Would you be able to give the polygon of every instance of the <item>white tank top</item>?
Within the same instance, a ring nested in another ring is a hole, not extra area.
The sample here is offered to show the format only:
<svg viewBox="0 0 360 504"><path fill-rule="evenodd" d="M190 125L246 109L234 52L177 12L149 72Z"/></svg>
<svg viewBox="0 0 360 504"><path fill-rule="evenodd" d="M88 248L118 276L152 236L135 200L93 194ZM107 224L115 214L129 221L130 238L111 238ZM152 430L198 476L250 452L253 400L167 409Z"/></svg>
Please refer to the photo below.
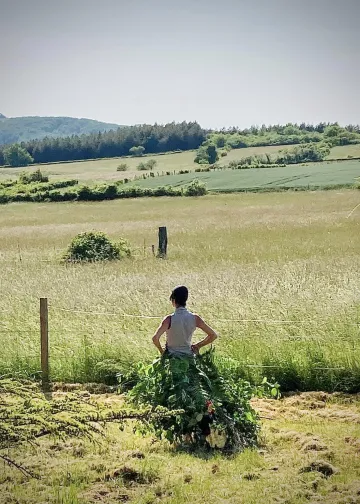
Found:
<svg viewBox="0 0 360 504"><path fill-rule="evenodd" d="M167 338L167 348L170 354L184 354L191 355L192 353L191 346L192 336L196 328L196 322L195 315L187 310L185 307L180 307L175 310L174 315L171 315L170 322L170 326L166 332Z"/></svg>

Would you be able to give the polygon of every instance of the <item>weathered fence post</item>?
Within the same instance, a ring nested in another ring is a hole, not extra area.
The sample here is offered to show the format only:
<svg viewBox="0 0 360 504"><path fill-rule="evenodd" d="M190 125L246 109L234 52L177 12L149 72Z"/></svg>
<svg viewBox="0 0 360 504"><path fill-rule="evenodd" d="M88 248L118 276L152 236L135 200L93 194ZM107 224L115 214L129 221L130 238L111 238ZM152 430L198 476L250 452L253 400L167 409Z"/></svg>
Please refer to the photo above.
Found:
<svg viewBox="0 0 360 504"><path fill-rule="evenodd" d="M48 333L48 307L47 298L40 298L40 324L41 346L41 362L42 378L42 382L43 386L47 386L49 382L49 356Z"/></svg>
<svg viewBox="0 0 360 504"><path fill-rule="evenodd" d="M158 257L161 258L165 259L167 255L167 246L168 242L167 235L167 228L165 227L159 227L159 240L158 253Z"/></svg>

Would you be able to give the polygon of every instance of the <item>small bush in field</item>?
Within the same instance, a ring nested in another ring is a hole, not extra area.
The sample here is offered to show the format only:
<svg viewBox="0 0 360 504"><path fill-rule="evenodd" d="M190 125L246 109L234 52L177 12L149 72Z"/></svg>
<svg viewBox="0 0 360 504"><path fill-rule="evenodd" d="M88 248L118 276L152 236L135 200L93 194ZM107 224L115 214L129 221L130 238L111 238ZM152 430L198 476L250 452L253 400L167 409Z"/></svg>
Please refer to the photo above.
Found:
<svg viewBox="0 0 360 504"><path fill-rule="evenodd" d="M122 172L127 171L128 169L128 165L126 163L122 163L117 166L117 171Z"/></svg>
<svg viewBox="0 0 360 504"><path fill-rule="evenodd" d="M94 262L101 261L118 260L122 258L131 256L131 251L128 242L123 239L116 243L111 241L103 232L84 232L79 234L73 239L66 252L63 258L65 261L72 262Z"/></svg>
<svg viewBox="0 0 360 504"><path fill-rule="evenodd" d="M25 171L20 174L19 179L19 183L22 184L29 184L33 182L48 182L49 180L48 176L44 175L41 171L42 170L38 169L32 172L27 172Z"/></svg>
<svg viewBox="0 0 360 504"><path fill-rule="evenodd" d="M207 190L205 184L197 180L193 180L185 189L183 193L186 196L201 196L207 194Z"/></svg>
<svg viewBox="0 0 360 504"><path fill-rule="evenodd" d="M156 161L157 160L151 159L146 162L142 162L137 166L137 170L141 171L145 171L149 170L149 171L153 170L157 163Z"/></svg>

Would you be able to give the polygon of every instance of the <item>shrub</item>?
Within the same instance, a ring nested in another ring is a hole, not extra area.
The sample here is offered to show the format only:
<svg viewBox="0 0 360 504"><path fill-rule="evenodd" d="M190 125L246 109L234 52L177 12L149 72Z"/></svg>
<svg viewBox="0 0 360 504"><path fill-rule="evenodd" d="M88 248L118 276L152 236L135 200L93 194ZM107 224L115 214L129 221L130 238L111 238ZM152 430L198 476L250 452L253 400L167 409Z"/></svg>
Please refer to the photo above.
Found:
<svg viewBox="0 0 360 504"><path fill-rule="evenodd" d="M137 170L143 171L146 170L153 170L157 163L156 160L152 159L151 159L146 162L142 162L137 166Z"/></svg>
<svg viewBox="0 0 360 504"><path fill-rule="evenodd" d="M194 160L194 162L201 164L214 164L219 158L217 150L215 145L211 143L207 144L205 144L200 147L197 151L196 156Z"/></svg>
<svg viewBox="0 0 360 504"><path fill-rule="evenodd" d="M207 166L204 168L200 168L200 167L195 169L194 171L197 173L204 172L210 172L210 168L211 167Z"/></svg>
<svg viewBox="0 0 360 504"><path fill-rule="evenodd" d="M128 165L126 163L122 163L117 166L117 171L122 172L127 171L128 169Z"/></svg>
<svg viewBox="0 0 360 504"><path fill-rule="evenodd" d="M326 156L330 153L330 149L328 144L324 143L310 143L287 149L281 150L277 156L272 160L276 163L284 164L295 164L305 162L313 162L320 161L324 160Z"/></svg>
<svg viewBox="0 0 360 504"><path fill-rule="evenodd" d="M32 172L22 172L19 177L19 183L22 184L29 184L33 182L48 182L49 180L48 176L44 175L41 171L42 170L38 169Z"/></svg>
<svg viewBox="0 0 360 504"><path fill-rule="evenodd" d="M183 193L186 196L201 196L207 194L207 190L205 184L195 179L186 187Z"/></svg>
<svg viewBox="0 0 360 504"><path fill-rule="evenodd" d="M90 262L116 260L120 259L123 257L132 255L128 242L122 239L117 243L113 243L103 232L84 232L77 235L72 241L64 255L63 260L71 262Z"/></svg>
<svg viewBox="0 0 360 504"><path fill-rule="evenodd" d="M147 164L148 168L148 169L153 170L156 165L157 165L157 161L153 159L149 159L151 160L148 160L146 164Z"/></svg>
<svg viewBox="0 0 360 504"><path fill-rule="evenodd" d="M142 146L134 146L129 149L129 153L130 155L135 157L139 157L143 155L145 151L145 148Z"/></svg>
<svg viewBox="0 0 360 504"><path fill-rule="evenodd" d="M13 167L18 167L27 166L35 161L34 160L27 150L23 148L18 144L14 144L4 149L3 154L4 159L5 163Z"/></svg>
<svg viewBox="0 0 360 504"><path fill-rule="evenodd" d="M229 153L225 150L222 150L220 153L221 157L226 157L228 154Z"/></svg>
<svg viewBox="0 0 360 504"><path fill-rule="evenodd" d="M57 202L68 201L73 201L77 199L77 193L73 191L67 191L61 192L57 190L51 190L53 191L49 191L48 196L49 201Z"/></svg>
<svg viewBox="0 0 360 504"><path fill-rule="evenodd" d="M127 394L128 400L137 405L150 406L154 412L162 408L171 411L176 411L180 413L166 418L154 418L148 425L159 438L164 437L171 442L183 442L185 437L196 446L206 445L233 451L237 451L256 444L258 431L258 418L250 403L254 390L249 383L239 378L235 380L230 377L221 376L214 360L214 352L211 350L200 356L173 357L166 354L149 366L141 364L127 375L119 375L120 389L123 392L130 390ZM144 431L144 426L140 425L138 429Z"/></svg>

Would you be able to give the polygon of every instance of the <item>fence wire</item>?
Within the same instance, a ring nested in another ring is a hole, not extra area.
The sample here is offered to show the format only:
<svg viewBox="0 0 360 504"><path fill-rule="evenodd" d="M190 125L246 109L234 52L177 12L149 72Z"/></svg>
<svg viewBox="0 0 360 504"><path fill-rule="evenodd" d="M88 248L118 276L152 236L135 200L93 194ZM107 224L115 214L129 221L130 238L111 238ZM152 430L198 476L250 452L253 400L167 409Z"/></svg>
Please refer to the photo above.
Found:
<svg viewBox="0 0 360 504"><path fill-rule="evenodd" d="M328 320L316 320L312 319L302 320L275 319L259 318L227 318L207 317L211 321L220 323L257 324L282 325L303 325L311 323L322 324L327 324ZM116 312L96 311L76 309L71 309L49 306L56 311L77 315L124 318L144 320L162 320L164 317L160 315L155 315L133 314ZM0 325L0 335L10 335L23 334L40 335L40 329L7 329L7 325ZM67 360L75 357L77 352L67 348L66 355L56 355L59 350L56 345L48 353L56 360ZM283 366L275 365L265 365L253 363L238 363L242 368L267 369L283 369ZM347 369L342 366L314 366L310 368L317 371L339 371ZM50 327L49 335L53 334L74 333L74 329L66 328L57 330ZM34 359L40 359L40 344L38 355L32 353L26 353L22 358L31 360ZM345 324L349 326L360 327L360 322L352 322ZM299 337L294 340L299 341L307 342L305 338ZM91 329L83 329L88 333ZM8 313L6 310L0 313ZM110 333L104 329L104 332ZM295 337L289 337L291 340Z"/></svg>

